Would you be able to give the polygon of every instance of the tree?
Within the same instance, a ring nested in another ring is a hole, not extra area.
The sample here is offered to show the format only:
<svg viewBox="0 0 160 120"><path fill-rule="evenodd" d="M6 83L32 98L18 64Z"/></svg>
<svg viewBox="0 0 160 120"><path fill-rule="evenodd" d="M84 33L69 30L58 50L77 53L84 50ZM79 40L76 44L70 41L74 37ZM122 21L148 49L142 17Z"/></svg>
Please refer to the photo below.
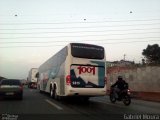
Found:
<svg viewBox="0 0 160 120"><path fill-rule="evenodd" d="M142 65L145 65L145 59L142 59Z"/></svg>
<svg viewBox="0 0 160 120"><path fill-rule="evenodd" d="M145 56L146 60L146 63L151 64L160 64L160 48L158 44L153 44L155 45L148 45L146 49L143 49L142 55Z"/></svg>

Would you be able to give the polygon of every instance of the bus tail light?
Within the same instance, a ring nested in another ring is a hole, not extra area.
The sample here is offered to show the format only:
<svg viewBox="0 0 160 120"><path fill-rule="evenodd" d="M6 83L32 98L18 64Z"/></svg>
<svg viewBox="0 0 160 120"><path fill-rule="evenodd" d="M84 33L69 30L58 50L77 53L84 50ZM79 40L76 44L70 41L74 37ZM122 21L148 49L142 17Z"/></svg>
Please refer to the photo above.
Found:
<svg viewBox="0 0 160 120"><path fill-rule="evenodd" d="M69 85L71 84L71 79L70 75L67 75L66 78L66 84Z"/></svg>

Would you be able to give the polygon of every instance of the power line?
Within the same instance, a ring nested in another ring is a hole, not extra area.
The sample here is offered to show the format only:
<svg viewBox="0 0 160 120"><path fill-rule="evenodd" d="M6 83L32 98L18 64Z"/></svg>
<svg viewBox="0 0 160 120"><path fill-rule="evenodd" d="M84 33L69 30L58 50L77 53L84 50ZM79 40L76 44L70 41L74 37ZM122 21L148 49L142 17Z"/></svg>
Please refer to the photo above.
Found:
<svg viewBox="0 0 160 120"><path fill-rule="evenodd" d="M22 25L26 24L26 25L30 24L34 25L32 24L78 24L76 23L80 24L93 23L99 23L114 22L123 22L138 21L159 21L160 19L142 19L144 20L140 19L142 20L111 20L97 21L89 21L85 22L87 21L79 22L43 22L39 23L35 22L36 23L32 22L28 23L30 22L26 23L28 22L22 23L0 23L0 25Z"/></svg>
<svg viewBox="0 0 160 120"><path fill-rule="evenodd" d="M109 25L105 26L107 25L99 26L90 26L76 27L78 26L72 27L64 27L50 28L18 28L20 29L16 28L10 28L0 29L1 30L32 30L39 29L37 30L44 29L70 29L77 28L75 29L86 28L100 28L113 27L129 26L133 26L138 25L139 26L150 25L148 26L153 25L159 25L160 23L152 23L148 24L137 24L123 25Z"/></svg>
<svg viewBox="0 0 160 120"><path fill-rule="evenodd" d="M34 32L26 33L28 32L16 33L17 32L13 33L3 33L5 32L1 33L0 34L44 34L57 33L81 33L94 32L105 32L116 31L120 32L121 31L126 31L139 30L147 30L145 29L129 29L125 30L106 30L92 31L72 31L58 32ZM149 28L149 30L153 30L160 29L160 28Z"/></svg>
<svg viewBox="0 0 160 120"><path fill-rule="evenodd" d="M116 42L104 43L101 44L119 44L130 43L134 43L145 42L149 42L160 41L160 40L152 40L148 41L149 40L145 41L134 41L122 42Z"/></svg>
<svg viewBox="0 0 160 120"><path fill-rule="evenodd" d="M0 48L23 48L34 47L38 48L37 47L41 48L39 47L49 47L62 46L66 46L64 45L49 45L45 46L13 46L1 47Z"/></svg>
<svg viewBox="0 0 160 120"><path fill-rule="evenodd" d="M122 39L97 39L97 40L93 40L92 38L91 40L87 40L86 38L85 40L79 40L85 42L85 41L98 41L98 42L100 41L100 42L103 42L108 40L115 40L116 41L118 40L118 41L121 41L121 40L129 40L129 39L157 39L157 38L160 39L160 37L140 37L140 38L122 38ZM41 41L41 42L0 42L1 44L17 44L17 43L19 44L19 43L43 43L44 44L44 43L56 43L56 42L75 42L75 41L72 40L72 41L60 41L60 40L59 41ZM76 42L77 42L77 41Z"/></svg>
<svg viewBox="0 0 160 120"><path fill-rule="evenodd" d="M116 41L126 40L139 39L156 39L154 38L158 39L156 38L160 39L160 37L142 37L140 38L130 38L116 39L105 39L91 40L86 40L88 39L85 40L73 41L74 40L70 41L49 41L35 42L0 42L2 44L39 44L44 43L42 44L53 43L70 42L93 42L91 41L100 42L104 42L109 40Z"/></svg>
<svg viewBox="0 0 160 120"><path fill-rule="evenodd" d="M158 32L148 32L144 33L131 33L117 34L108 34L94 35L96 34L92 35L84 35L70 36L57 36L43 37L25 37L27 36L23 37L12 37L8 38L10 37L6 38L0 38L1 39L17 39L28 38L32 39L30 38L34 39L41 38L60 38L73 37L89 37L98 36L103 37L109 35L109 36L116 35L122 35L135 34L144 34L148 33L146 34L151 33L160 33Z"/></svg>
<svg viewBox="0 0 160 120"><path fill-rule="evenodd" d="M160 41L160 40L152 40L148 41L149 40L145 41L136 41L122 42L116 42L104 43L100 43L104 45L105 44L120 44L133 43L145 42L149 42ZM62 46L66 46L64 45L49 45L45 46L14 46L0 47L1 48L18 48L31 47L49 47Z"/></svg>

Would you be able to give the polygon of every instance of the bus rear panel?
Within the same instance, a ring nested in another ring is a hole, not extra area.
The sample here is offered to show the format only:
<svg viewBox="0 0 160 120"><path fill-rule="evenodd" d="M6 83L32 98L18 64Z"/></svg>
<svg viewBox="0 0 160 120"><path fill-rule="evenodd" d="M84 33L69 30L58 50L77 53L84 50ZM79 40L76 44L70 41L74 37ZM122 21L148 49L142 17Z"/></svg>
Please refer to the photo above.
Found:
<svg viewBox="0 0 160 120"><path fill-rule="evenodd" d="M93 45L76 43L72 43L71 46L71 55L72 59L70 64L69 79L71 80L66 80L70 82L70 83L67 88L68 88L67 95L73 96L71 95L84 96L94 96L105 95L106 93L106 87L105 82L106 72L105 61L104 48L102 47ZM67 82L66 84L68 84Z"/></svg>

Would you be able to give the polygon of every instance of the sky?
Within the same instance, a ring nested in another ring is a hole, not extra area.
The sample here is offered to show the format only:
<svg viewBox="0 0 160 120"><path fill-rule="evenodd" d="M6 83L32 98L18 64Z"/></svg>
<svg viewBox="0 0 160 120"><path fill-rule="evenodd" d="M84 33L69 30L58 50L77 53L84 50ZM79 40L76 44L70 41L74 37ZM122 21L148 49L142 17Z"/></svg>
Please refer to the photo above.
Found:
<svg viewBox="0 0 160 120"><path fill-rule="evenodd" d="M142 58L142 51L146 48L149 43L151 45L156 44L160 44L160 0L0 0L0 75L7 78L11 78L26 79L31 68L37 68L43 63L66 45L71 42L76 42L93 44L103 46L106 52L106 61L115 61L123 59L126 54L125 59L131 61L135 61L136 63L140 63Z"/></svg>

